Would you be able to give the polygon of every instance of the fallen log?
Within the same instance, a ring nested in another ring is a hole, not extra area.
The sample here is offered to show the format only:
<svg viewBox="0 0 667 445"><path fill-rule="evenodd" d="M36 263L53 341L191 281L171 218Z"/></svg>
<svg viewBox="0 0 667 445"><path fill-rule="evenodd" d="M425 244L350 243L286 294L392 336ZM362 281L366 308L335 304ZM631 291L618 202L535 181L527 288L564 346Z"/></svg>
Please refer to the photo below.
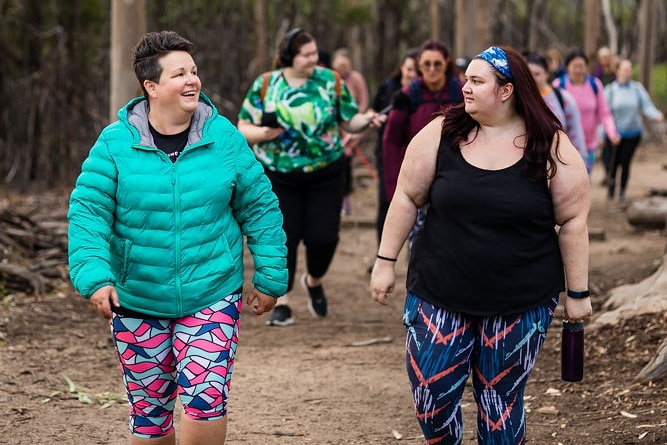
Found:
<svg viewBox="0 0 667 445"><path fill-rule="evenodd" d="M45 292L46 284L46 280L39 274L18 266L11 264L0 263L0 273L4 278L17 279L17 278L25 283L27 287L31 288L34 294L39 295L43 294Z"/></svg>
<svg viewBox="0 0 667 445"><path fill-rule="evenodd" d="M667 217L667 198L660 196L652 196L647 198L643 198L632 202L627 210L627 218L629 223L633 225L660 228L665 228Z"/></svg>
<svg viewBox="0 0 667 445"><path fill-rule="evenodd" d="M34 202L34 208L21 209L17 208L0 209L0 275L4 292L31 292L35 294L43 294L53 287L53 281L67 279L67 225L66 214L56 208L54 203L42 202Z"/></svg>

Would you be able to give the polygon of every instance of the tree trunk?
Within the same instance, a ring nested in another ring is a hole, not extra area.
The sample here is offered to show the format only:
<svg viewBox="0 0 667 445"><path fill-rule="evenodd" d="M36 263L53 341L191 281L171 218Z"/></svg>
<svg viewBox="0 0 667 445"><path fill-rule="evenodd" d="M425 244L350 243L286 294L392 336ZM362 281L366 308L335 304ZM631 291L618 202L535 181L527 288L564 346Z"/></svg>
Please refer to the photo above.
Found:
<svg viewBox="0 0 667 445"><path fill-rule="evenodd" d="M528 47L530 51L536 51L539 47L539 43L541 19L544 13L545 5L545 0L536 0L529 4L530 11L529 20Z"/></svg>
<svg viewBox="0 0 667 445"><path fill-rule="evenodd" d="M430 0L430 32L431 38L436 39L440 39L440 26L439 13L438 15L439 10L438 6L439 0Z"/></svg>
<svg viewBox="0 0 667 445"><path fill-rule="evenodd" d="M251 65L251 78L255 77L263 71L264 67L268 66L266 59L267 49L266 18L266 5L265 0L255 0L254 13L255 47L255 57Z"/></svg>
<svg viewBox="0 0 667 445"><path fill-rule="evenodd" d="M655 41L654 34L655 23L654 16L655 6L653 0L641 0L639 11L639 34L638 38L639 58L639 65L638 80L644 85L646 89L650 91L651 81L651 75L653 64L654 45Z"/></svg>
<svg viewBox="0 0 667 445"><path fill-rule="evenodd" d="M130 57L133 49L137 42L146 31L146 11L145 0L112 0L111 35L111 58L109 120L114 121L117 112L128 100L137 95L138 88Z"/></svg>
<svg viewBox="0 0 667 445"><path fill-rule="evenodd" d="M590 60L597 60L596 54L600 41L600 4L599 0L585 0L585 21L584 44L584 51Z"/></svg>
<svg viewBox="0 0 667 445"><path fill-rule="evenodd" d="M461 56L472 57L485 49L493 43L492 28L491 24L495 22L494 11L496 2L493 0L456 0L456 42L455 51L457 56Z"/></svg>
<svg viewBox="0 0 667 445"><path fill-rule="evenodd" d="M611 13L610 0L602 0L601 4L602 8L602 13L604 20L605 26L608 36L608 46L613 54L616 55L618 54L618 32Z"/></svg>

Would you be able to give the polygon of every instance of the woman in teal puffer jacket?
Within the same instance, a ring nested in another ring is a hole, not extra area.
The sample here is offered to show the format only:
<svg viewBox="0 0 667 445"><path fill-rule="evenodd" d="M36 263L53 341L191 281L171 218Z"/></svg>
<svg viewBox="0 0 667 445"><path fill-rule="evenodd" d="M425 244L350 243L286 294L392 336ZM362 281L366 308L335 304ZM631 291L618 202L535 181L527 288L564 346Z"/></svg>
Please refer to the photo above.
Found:
<svg viewBox="0 0 667 445"><path fill-rule="evenodd" d="M173 410L177 393L184 408L180 441L216 444L225 443L227 399L236 348L242 300L244 237L254 263L253 289L246 300L257 316L270 311L287 286L286 251L281 212L270 184L242 134L220 114L203 93L192 56L194 45L174 32L147 33L134 50L134 67L145 96L134 99L118 112L119 120L103 130L86 159L69 202L69 259L71 279L75 287L110 323L130 403L130 443L144 443L142 439L156 439L156 443L174 443Z"/></svg>

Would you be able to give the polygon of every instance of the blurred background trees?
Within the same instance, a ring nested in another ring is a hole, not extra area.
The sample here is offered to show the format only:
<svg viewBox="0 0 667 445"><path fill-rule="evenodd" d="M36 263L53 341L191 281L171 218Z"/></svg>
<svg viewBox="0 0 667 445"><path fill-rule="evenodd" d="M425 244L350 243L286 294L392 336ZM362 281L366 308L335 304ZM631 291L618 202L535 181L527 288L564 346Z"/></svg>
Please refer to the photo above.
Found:
<svg viewBox="0 0 667 445"><path fill-rule="evenodd" d="M197 61L204 89L224 116L235 122L240 103L253 78L271 66L277 40L286 30L298 25L316 36L319 47L331 52L340 47L350 47L356 67L366 76L372 95L379 84L393 71L404 51L433 36L443 40L456 56L473 56L491 43L510 44L516 48L543 51L554 46L563 53L574 47L583 47L592 57L599 46L615 48L618 54L641 64L656 63L650 87L656 102L663 110L667 104L666 75L667 46L645 44L647 36L661 43L667 36L667 0L333 0L322 2L307 0L137 0L146 16L126 18L115 24L115 39L135 35L137 23L144 19L146 30L173 29L194 42L198 48ZM111 100L111 60L130 59L130 52L112 53L112 3L121 0L0 0L0 181L21 189L35 183L66 184L72 181L97 134L115 115L110 116ZM113 102L126 103L122 96Z"/></svg>

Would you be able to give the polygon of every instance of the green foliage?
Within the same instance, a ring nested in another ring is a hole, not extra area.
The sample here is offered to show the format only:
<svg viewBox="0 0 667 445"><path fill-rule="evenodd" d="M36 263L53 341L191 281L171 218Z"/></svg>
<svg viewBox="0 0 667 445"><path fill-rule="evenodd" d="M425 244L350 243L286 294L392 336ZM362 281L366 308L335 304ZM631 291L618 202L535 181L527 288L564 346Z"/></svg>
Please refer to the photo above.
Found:
<svg viewBox="0 0 667 445"><path fill-rule="evenodd" d="M652 79L650 91L650 95L656 106L659 109L664 113L667 112L667 63L655 64L651 76Z"/></svg>
<svg viewBox="0 0 667 445"><path fill-rule="evenodd" d="M361 25L372 22L373 2L366 0L353 1L339 0L336 3L337 6L334 18L338 23L345 24L349 26Z"/></svg>

